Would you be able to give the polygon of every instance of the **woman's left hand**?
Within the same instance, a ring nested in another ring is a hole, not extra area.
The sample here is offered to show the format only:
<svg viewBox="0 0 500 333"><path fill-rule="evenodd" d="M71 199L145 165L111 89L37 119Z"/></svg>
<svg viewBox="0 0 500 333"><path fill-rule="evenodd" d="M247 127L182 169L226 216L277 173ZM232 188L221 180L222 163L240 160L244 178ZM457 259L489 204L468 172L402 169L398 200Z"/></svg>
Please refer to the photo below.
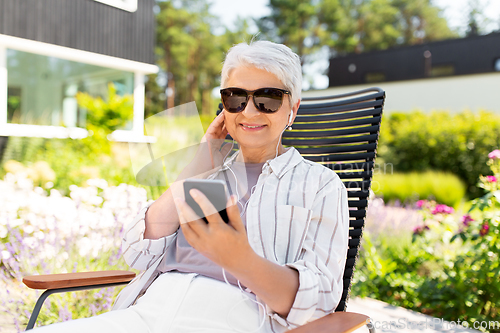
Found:
<svg viewBox="0 0 500 333"><path fill-rule="evenodd" d="M201 219L187 204L183 199L175 199L178 208L182 231L189 244L199 252L220 266L228 270L235 268L243 264L248 257L253 251L248 241L246 230L239 214L239 211L236 205L236 198L232 195L228 202L226 209L229 221L227 224L223 221L216 209L205 195L196 189L192 189L190 193L193 198L198 204L206 215L207 223Z"/></svg>
<svg viewBox="0 0 500 333"><path fill-rule="evenodd" d="M229 272L245 286L261 299L272 309L284 318L286 318L293 304L299 285L299 272L287 266L282 266L258 255L249 244L245 228L241 220L237 206L235 204L236 200L233 195L226 206L229 223L225 223L207 197L199 191L193 189L189 192L193 198L200 206L207 218L208 224L198 217L194 211L181 199L174 199L178 207L182 231L186 239L192 247Z"/></svg>

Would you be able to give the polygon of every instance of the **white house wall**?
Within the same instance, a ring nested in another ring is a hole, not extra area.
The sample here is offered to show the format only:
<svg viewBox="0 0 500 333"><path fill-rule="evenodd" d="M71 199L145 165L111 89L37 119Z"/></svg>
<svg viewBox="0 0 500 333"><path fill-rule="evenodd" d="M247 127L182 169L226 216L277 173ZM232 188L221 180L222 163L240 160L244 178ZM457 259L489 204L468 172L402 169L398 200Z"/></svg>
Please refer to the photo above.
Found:
<svg viewBox="0 0 500 333"><path fill-rule="evenodd" d="M483 74L424 79L392 82L386 82L330 88L323 90L307 91L302 93L302 97L313 96L320 96L341 94L376 86L386 91L386 99L383 112L401 111L406 112L418 109L427 112L434 110L448 110L452 112L460 112L466 109L477 111L482 109L500 114L500 72Z"/></svg>

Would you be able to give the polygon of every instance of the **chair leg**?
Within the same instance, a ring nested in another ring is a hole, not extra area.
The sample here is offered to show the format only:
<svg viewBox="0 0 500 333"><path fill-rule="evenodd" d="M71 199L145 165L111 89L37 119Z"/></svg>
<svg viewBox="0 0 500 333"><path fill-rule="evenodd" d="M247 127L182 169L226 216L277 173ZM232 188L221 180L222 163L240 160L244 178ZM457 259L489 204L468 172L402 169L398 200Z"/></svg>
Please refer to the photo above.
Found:
<svg viewBox="0 0 500 333"><path fill-rule="evenodd" d="M46 298L52 294L58 292L58 289L53 289L51 290L47 290L43 292L37 301L33 310L30 316L28 324L26 328L26 331L33 329L34 325L36 321L42 306Z"/></svg>
<svg viewBox="0 0 500 333"><path fill-rule="evenodd" d="M373 325L371 325L369 326L368 327L370 333L375 333L376 331L374 326Z"/></svg>
<svg viewBox="0 0 500 333"><path fill-rule="evenodd" d="M32 313L31 314L25 331L33 329L42 306L47 297L55 293L78 291L92 289L112 287L125 284L129 282L120 282L116 283L112 283L92 285L64 288L54 289L50 289L43 292L40 296L36 303Z"/></svg>

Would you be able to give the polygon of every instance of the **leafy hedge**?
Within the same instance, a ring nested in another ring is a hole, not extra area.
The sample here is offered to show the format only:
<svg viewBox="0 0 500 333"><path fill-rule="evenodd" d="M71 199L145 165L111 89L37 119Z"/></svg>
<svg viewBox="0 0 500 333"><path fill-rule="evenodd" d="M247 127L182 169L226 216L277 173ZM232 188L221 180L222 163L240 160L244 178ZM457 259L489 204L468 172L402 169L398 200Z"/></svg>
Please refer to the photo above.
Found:
<svg viewBox="0 0 500 333"><path fill-rule="evenodd" d="M431 170L423 172L395 173L387 174L375 174L373 178L372 189L376 195L383 198L386 203L397 201L407 204L413 203L421 199L434 199L440 203L455 207L458 207L465 195L466 191L465 185L462 180L452 173L446 172L436 172Z"/></svg>
<svg viewBox="0 0 500 333"><path fill-rule="evenodd" d="M395 171L403 172L432 170L447 171L459 176L465 183L467 187L467 192L470 197L478 197L484 193L476 186L480 174L487 174L489 170L486 165L487 154L500 146L500 116L492 113L483 111L476 113L466 111L456 114L452 114L442 111L437 111L427 114L417 111L409 113L393 113L386 116L382 123L379 148L378 152L379 162L392 163Z"/></svg>
<svg viewBox="0 0 500 333"><path fill-rule="evenodd" d="M500 333L499 318L500 281L498 278L500 270L500 149L489 153L487 165L493 175L479 177L479 186L485 190L486 195L472 201L471 206L466 215L456 214L453 208L431 201L422 200L416 203L422 215L422 223L415 226L412 234L408 229L396 228L391 230L383 225L386 218L383 213L373 218L377 227L370 233L365 229L360 257L353 279L352 294L360 297L369 296L374 298L436 317L456 322L461 321L463 326L478 329L484 332Z"/></svg>

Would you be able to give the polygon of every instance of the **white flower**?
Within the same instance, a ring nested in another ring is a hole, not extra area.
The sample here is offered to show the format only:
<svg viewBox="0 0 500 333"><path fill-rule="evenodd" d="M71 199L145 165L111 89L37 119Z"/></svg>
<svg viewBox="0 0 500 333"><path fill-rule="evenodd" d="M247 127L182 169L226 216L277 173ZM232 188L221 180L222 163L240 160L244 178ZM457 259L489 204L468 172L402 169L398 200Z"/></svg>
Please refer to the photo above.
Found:
<svg viewBox="0 0 500 333"><path fill-rule="evenodd" d="M90 252L92 244L88 237L83 237L78 243L78 249L80 256L85 257Z"/></svg>
<svg viewBox="0 0 500 333"><path fill-rule="evenodd" d="M32 237L25 237L23 240L23 242L24 244L32 249L34 249L36 246L38 242L36 238Z"/></svg>
<svg viewBox="0 0 500 333"><path fill-rule="evenodd" d="M102 204L103 202L103 198L98 196L95 196L90 198L89 203L94 204L92 205L98 206Z"/></svg>
<svg viewBox="0 0 500 333"><path fill-rule="evenodd" d="M23 227L23 230L24 232L29 234L34 232L35 229L34 228L32 225L27 225Z"/></svg>
<svg viewBox="0 0 500 333"><path fill-rule="evenodd" d="M7 259L11 258L11 255L9 251L4 250L0 252L0 255L1 259Z"/></svg>
<svg viewBox="0 0 500 333"><path fill-rule="evenodd" d="M0 238L5 238L8 234L8 230L5 226L0 224Z"/></svg>
<svg viewBox="0 0 500 333"><path fill-rule="evenodd" d="M56 189L51 189L50 192L50 197L62 197L61 193Z"/></svg>
<svg viewBox="0 0 500 333"><path fill-rule="evenodd" d="M45 242L43 249L41 249L40 253L40 258L43 259L53 259L56 255L56 249L53 245L46 243Z"/></svg>
<svg viewBox="0 0 500 333"><path fill-rule="evenodd" d="M37 194L40 195L44 195L45 193L46 192L42 189L44 188L39 187L35 187L33 191Z"/></svg>
<svg viewBox="0 0 500 333"><path fill-rule="evenodd" d="M12 220L10 224L11 227L14 228L18 226L22 225L26 222L22 219L14 219L16 220Z"/></svg>
<svg viewBox="0 0 500 333"><path fill-rule="evenodd" d="M43 240L45 238L45 234L41 231L36 231L38 232L35 232L33 236L38 239L41 240Z"/></svg>

